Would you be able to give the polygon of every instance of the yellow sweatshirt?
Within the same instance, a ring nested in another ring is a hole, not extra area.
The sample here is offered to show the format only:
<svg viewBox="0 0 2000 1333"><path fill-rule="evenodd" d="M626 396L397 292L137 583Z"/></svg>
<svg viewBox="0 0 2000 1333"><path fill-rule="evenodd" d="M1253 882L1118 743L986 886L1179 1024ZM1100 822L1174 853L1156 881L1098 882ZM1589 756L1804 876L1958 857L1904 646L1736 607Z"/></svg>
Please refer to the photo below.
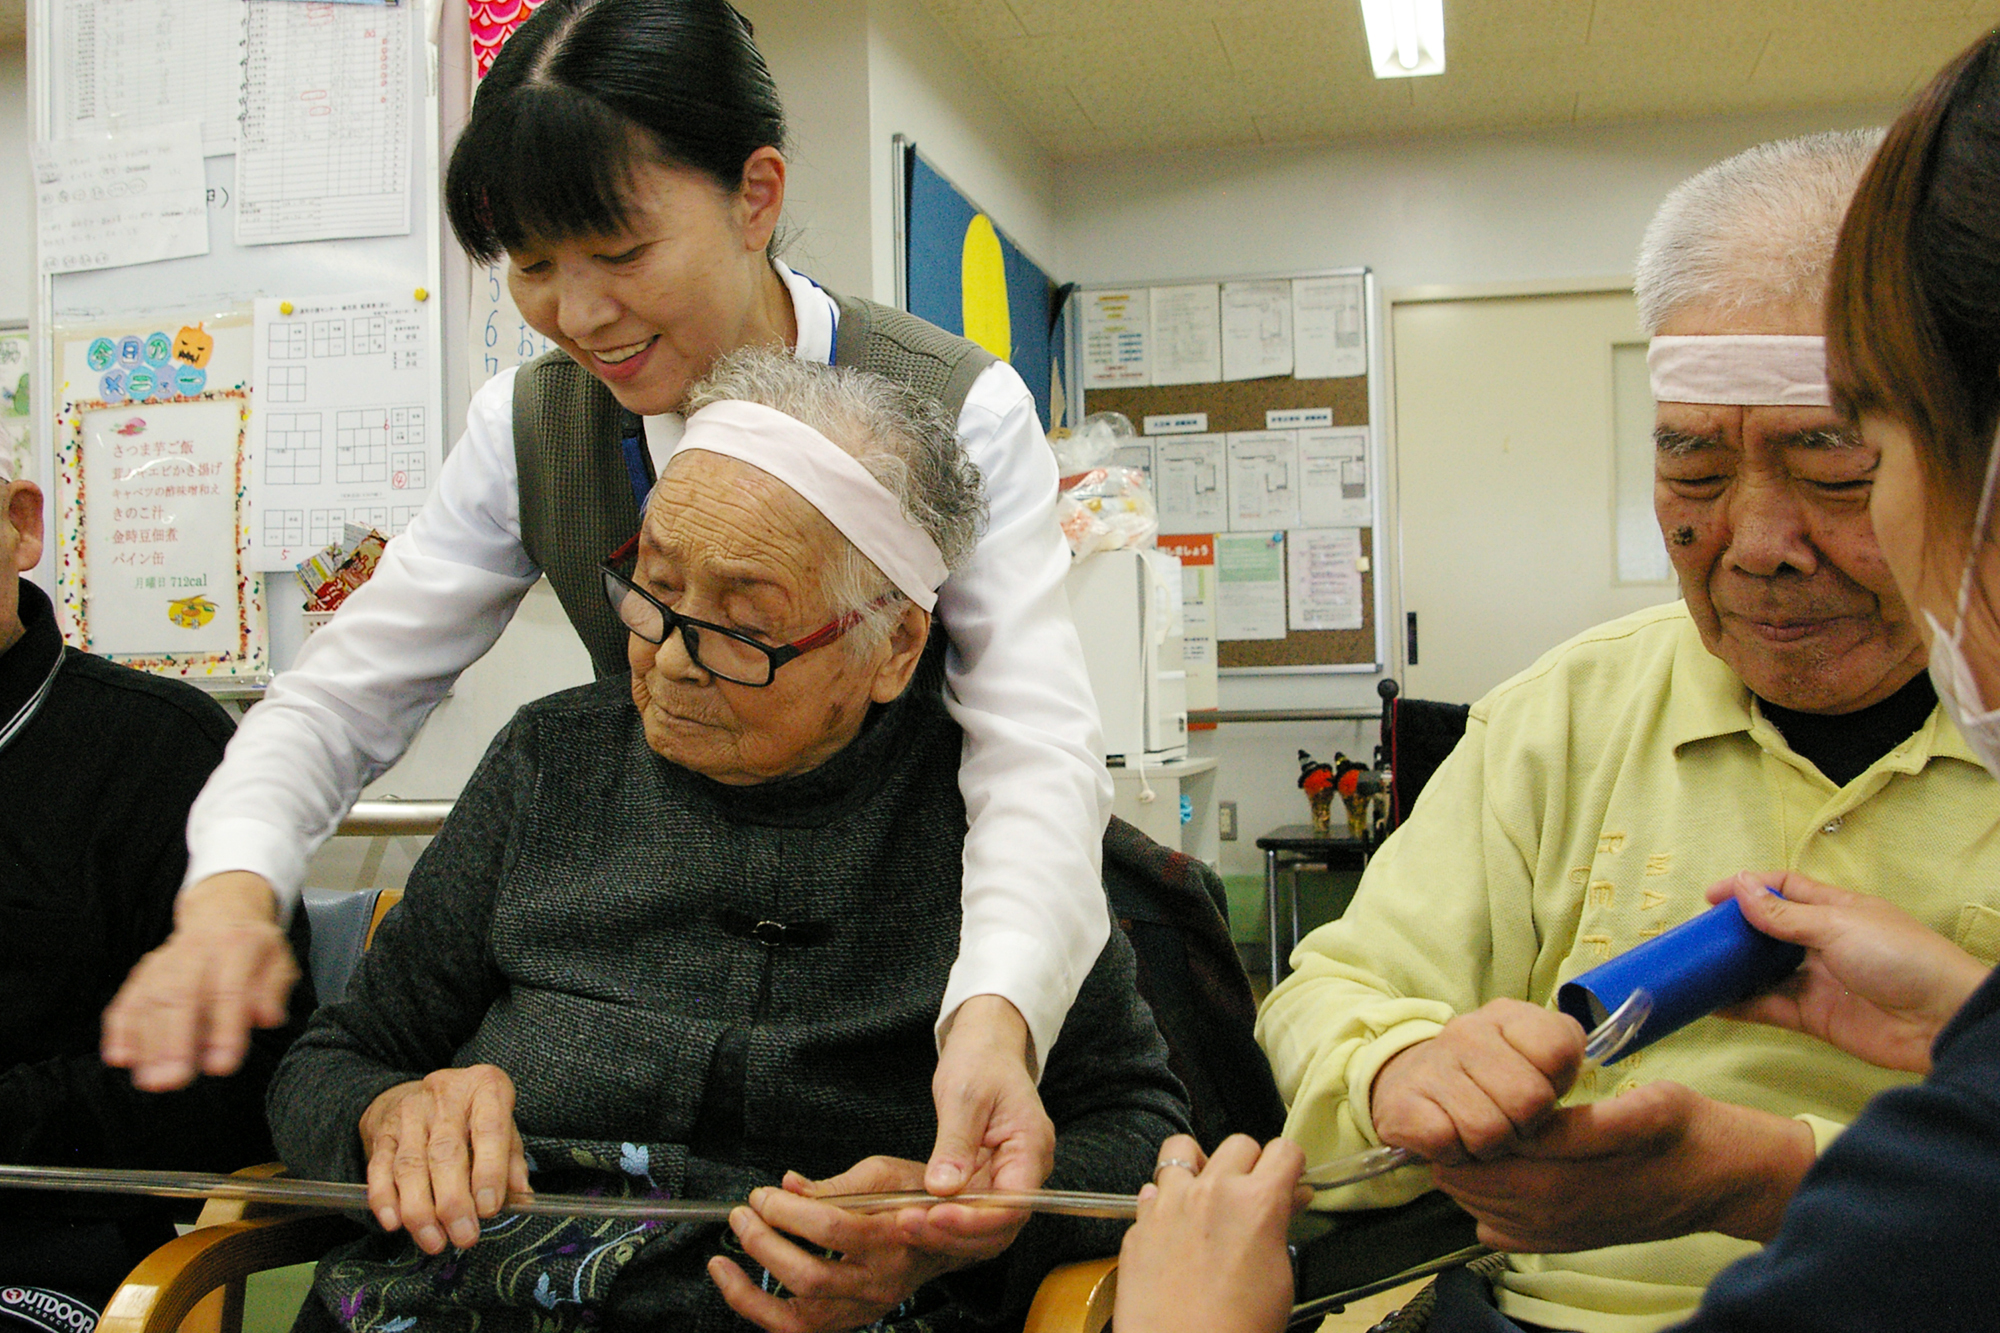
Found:
<svg viewBox="0 0 2000 1333"><path fill-rule="evenodd" d="M1706 909L1706 887L1741 870L1794 869L1823 882L1887 897L1984 959L2000 953L2000 792L1941 712L1843 789L1789 749L1732 671L1706 650L1680 602L1611 621L1564 644L1474 705L1465 738L1433 778L1407 821L1374 858L1346 915L1300 942L1292 975L1264 1004L1257 1031L1290 1109L1287 1131L1314 1164L1377 1144L1368 1103L1375 1074L1397 1052L1436 1034L1447 1020L1503 996L1551 1006L1561 983ZM1823 1148L1871 1095L1903 1080L1800 1035L1710 1017L1578 1084L1577 1100L1611 1095L1645 1080L1672 1079L1706 1096L1805 1120ZM1585 1333L1650 1333L1690 1314L1710 1278L1753 1245L1712 1233L1567 1255L1517 1257L1501 1282L1500 1308L1512 1318ZM1332 1206L1369 1207L1405 1201L1428 1187L1428 1171L1417 1167L1343 1193Z"/></svg>

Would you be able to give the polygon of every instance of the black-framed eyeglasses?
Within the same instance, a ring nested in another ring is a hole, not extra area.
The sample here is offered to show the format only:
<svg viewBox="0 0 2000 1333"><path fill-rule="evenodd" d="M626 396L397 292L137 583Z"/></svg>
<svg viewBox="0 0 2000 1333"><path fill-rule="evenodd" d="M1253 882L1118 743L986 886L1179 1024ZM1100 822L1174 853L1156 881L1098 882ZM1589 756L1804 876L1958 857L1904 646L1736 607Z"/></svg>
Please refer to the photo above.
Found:
<svg viewBox="0 0 2000 1333"><path fill-rule="evenodd" d="M603 589L610 606L628 630L651 644L661 644L678 628L687 656L709 675L741 685L760 688L770 685L779 667L813 650L836 641L861 621L861 612L848 612L809 635L787 644L769 645L731 629L681 615L657 600L614 566L635 554L638 540L636 536L600 565Z"/></svg>

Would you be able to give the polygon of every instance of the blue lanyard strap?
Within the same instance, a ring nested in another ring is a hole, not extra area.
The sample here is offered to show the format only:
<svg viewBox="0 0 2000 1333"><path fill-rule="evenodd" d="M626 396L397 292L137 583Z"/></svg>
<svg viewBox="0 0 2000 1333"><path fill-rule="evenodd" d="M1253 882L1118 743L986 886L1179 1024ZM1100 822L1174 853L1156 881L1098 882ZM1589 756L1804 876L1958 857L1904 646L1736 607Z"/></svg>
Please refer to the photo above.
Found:
<svg viewBox="0 0 2000 1333"><path fill-rule="evenodd" d="M630 412L624 414L621 443L629 479L642 520L652 483L645 446L643 420Z"/></svg>

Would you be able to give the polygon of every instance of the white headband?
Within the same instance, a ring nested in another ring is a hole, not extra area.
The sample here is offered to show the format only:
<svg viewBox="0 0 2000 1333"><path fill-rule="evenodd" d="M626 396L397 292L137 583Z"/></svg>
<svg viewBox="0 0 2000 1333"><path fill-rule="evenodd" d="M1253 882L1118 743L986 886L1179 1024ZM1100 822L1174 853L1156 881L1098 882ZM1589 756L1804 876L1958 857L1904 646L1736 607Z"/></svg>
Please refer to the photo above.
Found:
<svg viewBox="0 0 2000 1333"><path fill-rule="evenodd" d="M945 581L949 569L931 536L908 521L897 498L848 453L818 431L775 409L743 401L724 401L708 405L687 418L686 429L671 458L695 449L734 458L774 476L820 512L911 601L929 613L936 605L936 589Z"/></svg>
<svg viewBox="0 0 2000 1333"><path fill-rule="evenodd" d="M1815 336L1749 335L1653 337L1647 356L1655 401L1722 405L1830 406L1831 399L1826 379L1824 338Z"/></svg>

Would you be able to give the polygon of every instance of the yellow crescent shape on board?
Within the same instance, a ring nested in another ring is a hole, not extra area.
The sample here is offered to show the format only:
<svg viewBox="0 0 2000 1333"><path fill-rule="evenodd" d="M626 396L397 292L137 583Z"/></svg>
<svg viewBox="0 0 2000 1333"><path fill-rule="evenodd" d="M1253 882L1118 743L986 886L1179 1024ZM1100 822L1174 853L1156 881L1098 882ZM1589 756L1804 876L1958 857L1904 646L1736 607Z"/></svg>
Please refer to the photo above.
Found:
<svg viewBox="0 0 2000 1333"><path fill-rule="evenodd" d="M1011 327L1002 250L995 228L985 214L975 215L965 234L961 264L962 306L965 337L1004 361L1011 355Z"/></svg>

